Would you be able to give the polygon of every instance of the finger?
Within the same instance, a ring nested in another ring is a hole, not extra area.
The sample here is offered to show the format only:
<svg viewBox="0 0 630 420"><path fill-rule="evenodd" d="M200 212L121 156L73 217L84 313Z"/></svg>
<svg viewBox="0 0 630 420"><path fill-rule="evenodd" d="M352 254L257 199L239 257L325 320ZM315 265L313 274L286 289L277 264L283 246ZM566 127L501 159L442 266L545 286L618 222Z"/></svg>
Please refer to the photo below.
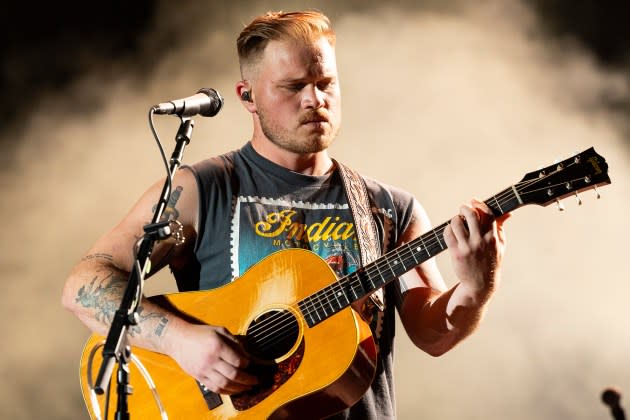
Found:
<svg viewBox="0 0 630 420"><path fill-rule="evenodd" d="M472 207L480 210L484 213L488 215L493 215L493 213L489 206L484 202L475 198L474 197L471 201L471 205Z"/></svg>
<svg viewBox="0 0 630 420"><path fill-rule="evenodd" d="M452 226L453 222L452 219L451 221L445 228L443 232L443 237L447 247L452 249L453 248L458 245L457 244L457 240L453 232Z"/></svg>
<svg viewBox="0 0 630 420"><path fill-rule="evenodd" d="M219 372L214 370L202 379L203 384L209 389L214 392L224 394L233 394L246 391L252 388L250 385L241 384L231 381Z"/></svg>
<svg viewBox="0 0 630 420"><path fill-rule="evenodd" d="M458 215L451 220L450 227L455 240L458 243L467 241L469 236L469 232L467 227L465 217L462 215Z"/></svg>
<svg viewBox="0 0 630 420"><path fill-rule="evenodd" d="M505 221L511 217L511 213L508 213L496 219L496 226L497 236L499 239L501 243L505 243L505 233L504 228L503 226Z"/></svg>
<svg viewBox="0 0 630 420"><path fill-rule="evenodd" d="M472 199L471 202L472 207L476 213L480 223L480 225L483 231L490 227L491 223L496 219L493 212L487 204L477 199Z"/></svg>
<svg viewBox="0 0 630 420"><path fill-rule="evenodd" d="M243 370L238 368L223 360L220 360L215 364L214 369L220 374L231 382L244 386L250 387L248 386L254 385L258 383L258 378L255 376Z"/></svg>
<svg viewBox="0 0 630 420"><path fill-rule="evenodd" d="M470 206L465 205L460 208L460 214L465 218L466 225L468 232L468 237L479 237L481 234L481 229L480 225L479 216L477 212Z"/></svg>
<svg viewBox="0 0 630 420"><path fill-rule="evenodd" d="M239 339L235 336L228 330L224 327L216 327L215 331L223 337L234 343L239 343Z"/></svg>
<svg viewBox="0 0 630 420"><path fill-rule="evenodd" d="M238 368L246 368L249 364L250 360L242 346L241 342L225 328L222 327L217 329L217 333L221 335L225 340L220 352L219 357L228 363Z"/></svg>

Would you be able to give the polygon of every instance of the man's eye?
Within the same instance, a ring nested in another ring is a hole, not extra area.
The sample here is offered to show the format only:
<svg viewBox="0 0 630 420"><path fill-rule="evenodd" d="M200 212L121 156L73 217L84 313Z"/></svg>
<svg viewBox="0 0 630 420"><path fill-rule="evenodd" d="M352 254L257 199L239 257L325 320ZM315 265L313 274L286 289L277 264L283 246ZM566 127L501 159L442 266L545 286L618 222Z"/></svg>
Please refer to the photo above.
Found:
<svg viewBox="0 0 630 420"><path fill-rule="evenodd" d="M289 85L288 88L289 90L297 92L303 89L305 85L303 84L292 84L294 85Z"/></svg>
<svg viewBox="0 0 630 420"><path fill-rule="evenodd" d="M319 90L324 91L326 91L332 88L333 87L335 82L331 80L331 81L320 82L317 86Z"/></svg>

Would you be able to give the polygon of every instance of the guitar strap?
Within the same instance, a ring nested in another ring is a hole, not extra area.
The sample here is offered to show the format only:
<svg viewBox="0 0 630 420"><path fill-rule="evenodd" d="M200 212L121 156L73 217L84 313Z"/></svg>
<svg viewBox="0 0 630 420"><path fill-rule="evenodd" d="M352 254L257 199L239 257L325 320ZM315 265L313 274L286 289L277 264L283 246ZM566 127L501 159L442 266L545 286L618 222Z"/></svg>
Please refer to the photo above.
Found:
<svg viewBox="0 0 630 420"><path fill-rule="evenodd" d="M378 258L381 253L381 244L378 238L376 223L371 208L371 203L364 180L357 172L335 160L333 160L339 169L354 222L360 252L361 266L363 267ZM384 311L383 289L378 289L370 295L366 302L367 307L362 308L364 318L370 315L374 307L378 308L380 311Z"/></svg>

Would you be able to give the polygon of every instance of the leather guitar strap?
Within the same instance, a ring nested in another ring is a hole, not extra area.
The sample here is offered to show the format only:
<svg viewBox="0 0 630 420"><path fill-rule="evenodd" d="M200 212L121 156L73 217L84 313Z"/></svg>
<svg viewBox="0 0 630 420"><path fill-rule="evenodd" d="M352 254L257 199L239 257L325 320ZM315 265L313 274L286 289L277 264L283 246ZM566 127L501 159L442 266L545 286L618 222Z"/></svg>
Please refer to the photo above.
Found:
<svg viewBox="0 0 630 420"><path fill-rule="evenodd" d="M377 231L376 223L371 209L371 205L364 179L354 170L336 161L334 161L339 169L353 218L360 252L361 266L365 266L379 257L381 252ZM378 289L370 295L366 303L373 305L381 311L384 309L383 297L383 293L382 289ZM364 308L364 315L366 315L370 308Z"/></svg>

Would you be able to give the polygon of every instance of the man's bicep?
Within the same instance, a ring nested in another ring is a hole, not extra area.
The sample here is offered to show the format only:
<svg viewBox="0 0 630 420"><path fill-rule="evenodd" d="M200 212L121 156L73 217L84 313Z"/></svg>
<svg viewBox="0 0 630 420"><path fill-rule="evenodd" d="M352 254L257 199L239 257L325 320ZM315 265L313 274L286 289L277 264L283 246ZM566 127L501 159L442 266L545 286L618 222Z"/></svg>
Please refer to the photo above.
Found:
<svg viewBox="0 0 630 420"><path fill-rule="evenodd" d="M153 220L162 192L164 181L160 180L152 185L140 198L118 224L100 238L96 242L84 258L91 258L108 259L116 267L124 271L130 271L135 259L137 245L144 235L144 228ZM196 231L198 200L198 192L193 175L188 171L178 171L172 183L172 191L163 209L159 221L172 221L171 230L176 230L181 227L182 232L186 231L189 241ZM174 237L172 240L155 242L151 262L156 263L154 256L158 259L162 266L169 262L162 260L173 253L169 251L173 248L176 241Z"/></svg>

